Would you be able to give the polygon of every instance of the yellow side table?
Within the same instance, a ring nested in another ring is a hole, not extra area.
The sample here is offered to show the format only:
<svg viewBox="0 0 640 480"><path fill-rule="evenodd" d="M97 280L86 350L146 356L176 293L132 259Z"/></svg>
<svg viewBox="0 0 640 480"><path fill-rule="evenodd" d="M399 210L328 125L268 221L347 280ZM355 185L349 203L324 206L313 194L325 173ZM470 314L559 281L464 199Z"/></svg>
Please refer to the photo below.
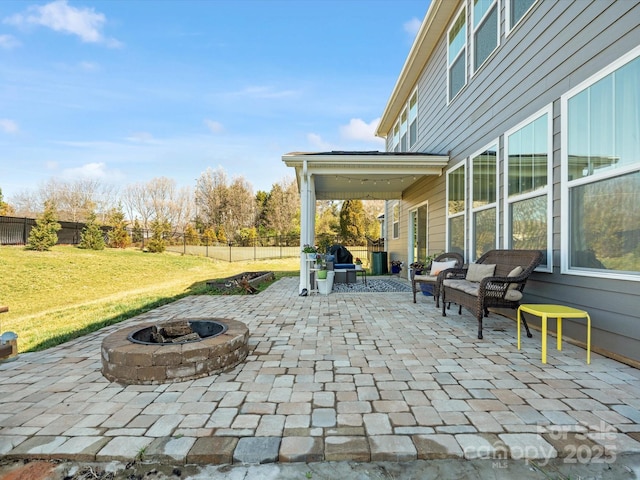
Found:
<svg viewBox="0 0 640 480"><path fill-rule="evenodd" d="M542 331L542 363L547 364L547 318L557 318L557 350L562 351L562 318L586 318L587 322L587 364L590 364L591 325L591 320L589 314L585 311L561 305L545 304L523 304L519 306L517 314L517 326L518 348L521 349L521 312L526 312L541 317Z"/></svg>

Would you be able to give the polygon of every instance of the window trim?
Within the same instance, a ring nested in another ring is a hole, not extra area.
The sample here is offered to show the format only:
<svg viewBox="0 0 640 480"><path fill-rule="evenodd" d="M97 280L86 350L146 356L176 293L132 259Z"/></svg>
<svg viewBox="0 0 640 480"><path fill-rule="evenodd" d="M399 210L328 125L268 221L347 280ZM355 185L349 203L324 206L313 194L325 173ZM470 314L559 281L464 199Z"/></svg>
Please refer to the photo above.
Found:
<svg viewBox="0 0 640 480"><path fill-rule="evenodd" d="M449 105L464 89L468 82L467 50L468 46L467 38L468 20L466 6L467 8L466 2L465 1L457 12L447 30L447 35L446 39L447 43L447 52L446 56L447 70L447 105ZM449 52L450 44L449 39L450 33L456 22L459 18L464 10L465 24L465 28L464 43L451 65L449 62ZM455 95L451 98L450 85L450 75L451 67L461 55L464 55L464 83Z"/></svg>
<svg viewBox="0 0 640 480"><path fill-rule="evenodd" d="M461 216L463 217L464 232L463 245L463 256L466 257L467 250L468 236L467 228L468 192L467 183L468 179L467 162L467 158L465 158L446 171L445 209L446 216L445 231L445 243L447 251L450 251L450 234L449 219ZM450 174L460 168L463 168L463 172L465 177L464 186L464 209L459 213L450 216L448 202L449 202Z"/></svg>
<svg viewBox="0 0 640 480"><path fill-rule="evenodd" d="M529 13L538 2L538 0L534 0L528 9L523 14L513 26L510 26L511 8L511 0L505 0L505 36L508 36L512 31L516 29L517 26L521 24L523 20Z"/></svg>
<svg viewBox="0 0 640 480"><path fill-rule="evenodd" d="M547 264L538 266L535 271L552 273L554 264L553 259L553 189L553 104L549 104L513 127L504 133L504 152L503 205L503 218L504 222L503 239L504 248L511 248L510 241L511 237L510 204L544 195L547 197L547 229L546 250ZM546 114L547 116L547 182L544 188L521 194L509 198L509 162L508 137L512 134Z"/></svg>
<svg viewBox="0 0 640 480"><path fill-rule="evenodd" d="M471 46L469 55L471 68L471 78L487 63L493 54L498 48L500 45L500 24L501 20L500 15L500 6L498 0L492 0L492 4L483 15L478 23L478 27L474 27L475 21L473 4L473 0L469 0L471 23ZM484 61L475 69L475 58L476 36L477 32L487 18L493 8L496 9L497 22L496 29L496 44L494 48ZM508 4L510 0L506 0Z"/></svg>
<svg viewBox="0 0 640 480"><path fill-rule="evenodd" d="M475 233L474 214L488 209L495 208L496 212L496 219L495 232L496 236L495 249L499 248L500 234L500 200L499 193L500 187L499 180L500 150L499 139L497 138L469 156L469 176L468 180L469 186L469 224L468 228L469 232L469 255L468 259L471 263L476 260L475 251ZM474 195L473 178L474 172L473 159L488 150L494 146L496 147L496 189L495 196L496 200L491 204L476 208L473 207L473 199Z"/></svg>
<svg viewBox="0 0 640 480"><path fill-rule="evenodd" d="M640 57L640 45L614 61L601 70L586 79L568 91L560 97L561 119L561 178L560 182L561 198L561 217L569 223L569 192L570 188L593 183L607 179L619 177L640 171L640 162L613 170L604 171L585 177L570 181L568 179L568 103L569 99L616 71L628 63ZM615 271L601 270L595 270L571 269L569 263L569 232L567 227L561 229L561 246L560 269L561 274L580 276L623 280L640 282L640 275L633 275Z"/></svg>

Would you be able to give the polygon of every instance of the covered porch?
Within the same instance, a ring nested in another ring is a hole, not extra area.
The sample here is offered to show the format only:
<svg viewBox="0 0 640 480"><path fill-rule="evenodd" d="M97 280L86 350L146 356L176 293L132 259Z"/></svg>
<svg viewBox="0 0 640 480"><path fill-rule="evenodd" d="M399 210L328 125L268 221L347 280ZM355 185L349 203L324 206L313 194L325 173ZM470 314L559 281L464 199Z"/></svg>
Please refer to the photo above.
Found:
<svg viewBox="0 0 640 480"><path fill-rule="evenodd" d="M431 175L441 176L449 160L448 156L406 152L352 151L331 151L314 153L294 152L283 155L282 160L287 166L295 169L300 194L301 222L300 245L313 244L315 237L316 200L346 200L350 199L371 200L386 200L401 199L405 190L423 177ZM299 291L305 288L307 278L309 274L308 264L301 256Z"/></svg>

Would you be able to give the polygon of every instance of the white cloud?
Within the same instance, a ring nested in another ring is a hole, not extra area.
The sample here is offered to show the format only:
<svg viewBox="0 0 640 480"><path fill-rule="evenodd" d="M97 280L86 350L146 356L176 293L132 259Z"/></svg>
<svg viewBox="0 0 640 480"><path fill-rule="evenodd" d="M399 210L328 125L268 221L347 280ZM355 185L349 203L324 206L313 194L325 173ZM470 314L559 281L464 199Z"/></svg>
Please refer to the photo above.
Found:
<svg viewBox="0 0 640 480"><path fill-rule="evenodd" d="M151 143L155 140L152 134L148 132L135 132L125 139L131 142L138 143Z"/></svg>
<svg viewBox="0 0 640 480"><path fill-rule="evenodd" d="M18 124L14 121L7 119L0 119L0 130L5 133L10 134L16 134L19 132L19 128Z"/></svg>
<svg viewBox="0 0 640 480"><path fill-rule="evenodd" d="M351 119L348 125L341 126L340 131L341 135L344 139L379 143L384 143L384 139L375 136L375 132L381 118L377 118L368 123L360 119Z"/></svg>
<svg viewBox="0 0 640 480"><path fill-rule="evenodd" d="M21 44L14 36L6 34L2 34L4 35L0 35L0 48L7 49L5 50L10 50L17 47L21 45Z"/></svg>
<svg viewBox="0 0 640 480"><path fill-rule="evenodd" d="M96 72L100 70L100 65L94 62L84 61L79 63L79 68L84 71L89 72Z"/></svg>
<svg viewBox="0 0 640 480"><path fill-rule="evenodd" d="M49 170L57 170L58 166L59 165L57 161L49 161L45 162L45 167Z"/></svg>
<svg viewBox="0 0 640 480"><path fill-rule="evenodd" d="M333 149L330 143L326 142L322 139L320 135L313 133L308 133L307 138L308 142L316 149L323 151L329 151Z"/></svg>
<svg viewBox="0 0 640 480"><path fill-rule="evenodd" d="M296 95L300 92L293 90L278 90L271 86L249 86L242 90L234 93L234 95L241 96L245 96L254 98L273 99L277 99L291 97Z"/></svg>
<svg viewBox="0 0 640 480"><path fill-rule="evenodd" d="M17 14L5 19L5 22L16 26L38 25L47 27L55 31L78 36L85 43L101 43L111 47L117 47L122 45L117 40L104 37L102 31L107 18L103 14L97 12L92 8L76 8L68 5L67 0L57 0L41 6L30 6L24 14Z"/></svg>
<svg viewBox="0 0 640 480"><path fill-rule="evenodd" d="M205 119L204 122L207 127L211 132L215 134L220 133L224 131L224 126L219 122L213 120L207 119Z"/></svg>
<svg viewBox="0 0 640 480"><path fill-rule="evenodd" d="M64 178L73 179L105 179L111 175L107 172L106 164L102 162L94 162L92 163L88 163L75 168L68 168L63 170L62 175Z"/></svg>
<svg viewBox="0 0 640 480"><path fill-rule="evenodd" d="M99 180L104 182L111 183L122 181L124 177L123 173L117 169L108 169L106 162L90 162L73 168L67 168L63 169L59 176L63 179L68 180Z"/></svg>
<svg viewBox="0 0 640 480"><path fill-rule="evenodd" d="M404 23L403 26L404 31L410 36L410 40L413 41L419 30L422 23L418 18L414 17L412 19Z"/></svg>

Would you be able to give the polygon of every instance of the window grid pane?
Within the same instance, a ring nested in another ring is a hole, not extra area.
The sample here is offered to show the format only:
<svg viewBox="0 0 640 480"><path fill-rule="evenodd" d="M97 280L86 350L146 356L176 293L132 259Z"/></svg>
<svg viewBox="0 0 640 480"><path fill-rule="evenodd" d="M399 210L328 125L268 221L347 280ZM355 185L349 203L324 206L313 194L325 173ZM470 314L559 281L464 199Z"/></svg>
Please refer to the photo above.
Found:
<svg viewBox="0 0 640 480"><path fill-rule="evenodd" d="M450 68L449 79L449 98L452 99L462 88L466 83L465 60L465 55L461 55Z"/></svg>
<svg viewBox="0 0 640 480"><path fill-rule="evenodd" d="M537 249L542 250L544 254L547 249L547 194L536 197L516 202L510 204L510 219L511 229L510 248L515 249ZM546 264L543 260L542 265Z"/></svg>
<svg viewBox="0 0 640 480"><path fill-rule="evenodd" d="M464 231L465 229L464 222L465 224L464 215L460 215L460 216L449 219L449 242L448 251L457 252L463 254L464 252Z"/></svg>
<svg viewBox="0 0 640 480"><path fill-rule="evenodd" d="M448 63L451 65L460 51L464 48L466 35L466 11L464 8L449 32L449 46Z"/></svg>
<svg viewBox="0 0 640 480"><path fill-rule="evenodd" d="M508 136L508 196L510 197L545 188L547 184L548 149L547 130L547 114L545 114Z"/></svg>
<svg viewBox="0 0 640 480"><path fill-rule="evenodd" d="M494 208L483 210L473 214L474 230L474 244L472 248L475 255L474 259L478 258L488 251L492 249L496 248L496 209Z"/></svg>
<svg viewBox="0 0 640 480"><path fill-rule="evenodd" d="M510 28L513 28L516 24L533 4L537 0L510 0Z"/></svg>
<svg viewBox="0 0 640 480"><path fill-rule="evenodd" d="M448 212L450 216L464 212L465 206L465 173L463 167L460 167L449 173L448 207Z"/></svg>
<svg viewBox="0 0 640 480"><path fill-rule="evenodd" d="M497 149L494 145L491 150L486 151L477 156L472 159L473 169L473 199L472 208L476 208L491 204L496 202L496 187L497 183L496 172L497 156L496 151Z"/></svg>
<svg viewBox="0 0 640 480"><path fill-rule="evenodd" d="M634 164L640 161L640 92L638 88L640 84L640 58L637 58L569 99L567 103L568 133L568 180L583 178L602 172Z"/></svg>
<svg viewBox="0 0 640 480"><path fill-rule="evenodd" d="M476 31L474 38L474 70L478 69L495 49L497 47L498 37L498 20L497 7L494 7L483 23Z"/></svg>
<svg viewBox="0 0 640 480"><path fill-rule="evenodd" d="M640 274L640 197L640 171L635 173L574 187L569 190L570 220L570 267L593 270L610 270Z"/></svg>

